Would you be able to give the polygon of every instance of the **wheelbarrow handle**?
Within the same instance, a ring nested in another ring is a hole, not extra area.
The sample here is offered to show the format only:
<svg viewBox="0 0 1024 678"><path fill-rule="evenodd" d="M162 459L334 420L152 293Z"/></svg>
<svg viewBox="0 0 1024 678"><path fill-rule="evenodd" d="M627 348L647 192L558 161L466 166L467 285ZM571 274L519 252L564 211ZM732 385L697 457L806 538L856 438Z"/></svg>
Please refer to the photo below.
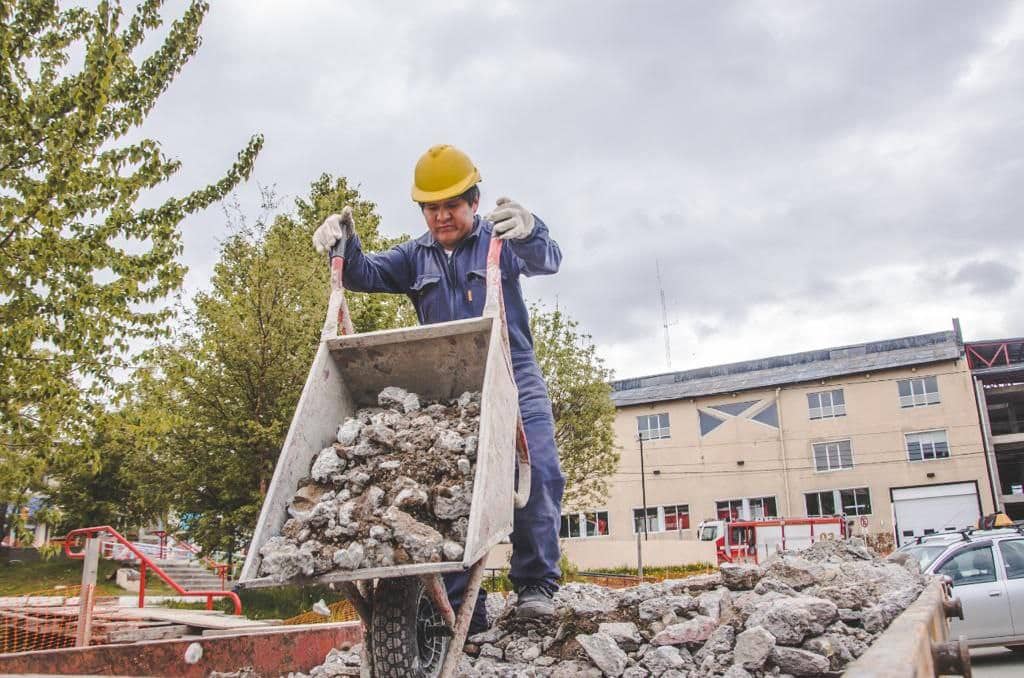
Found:
<svg viewBox="0 0 1024 678"><path fill-rule="evenodd" d="M330 248L329 259L331 275L330 279L331 287L327 313L321 335L321 339L328 339L343 335L350 335L355 333L344 292L343 283L344 251L347 238L341 238Z"/></svg>

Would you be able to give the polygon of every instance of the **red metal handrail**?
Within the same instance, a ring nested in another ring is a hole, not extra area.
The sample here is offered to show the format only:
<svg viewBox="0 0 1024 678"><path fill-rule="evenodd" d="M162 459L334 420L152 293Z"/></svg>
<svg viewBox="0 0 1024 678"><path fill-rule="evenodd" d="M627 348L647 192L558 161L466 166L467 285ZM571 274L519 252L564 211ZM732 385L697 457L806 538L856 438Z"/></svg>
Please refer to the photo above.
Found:
<svg viewBox="0 0 1024 678"><path fill-rule="evenodd" d="M231 599L234 605L235 615L242 615L242 603L236 593L229 591L187 591L176 582L153 561L113 528L109 526L96 526L72 530L65 535L63 549L66 556L72 559L84 559L84 552L71 552L71 546L72 538L81 536L88 537L107 533L127 549L138 559L140 566L139 608L144 608L145 585L147 569L151 569L166 583L181 596L206 597L207 601L206 609L213 609L213 597L226 597Z"/></svg>

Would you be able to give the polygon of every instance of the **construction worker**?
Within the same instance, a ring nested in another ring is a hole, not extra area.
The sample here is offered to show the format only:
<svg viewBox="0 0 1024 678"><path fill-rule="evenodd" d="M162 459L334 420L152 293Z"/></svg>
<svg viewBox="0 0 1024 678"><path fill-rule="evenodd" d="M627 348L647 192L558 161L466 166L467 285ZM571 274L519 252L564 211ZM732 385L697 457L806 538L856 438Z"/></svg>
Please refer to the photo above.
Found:
<svg viewBox="0 0 1024 678"><path fill-rule="evenodd" d="M348 208L340 215L330 215L312 236L317 251L326 252L344 238L344 286L353 291L398 293L408 295L422 324L480 317L486 297L486 256L492 236L505 240L500 262L505 312L519 404L532 461L531 494L527 507L515 510L510 578L517 591L517 616L540 618L554 614L552 599L561 573L558 564L560 556L558 537L564 481L555 444L552 409L545 383L534 354L527 309L521 290L519 276L554 274L560 266L561 252L544 223L514 200L499 198L496 209L485 217L478 216L480 174L466 154L448 144L431 147L416 163L411 198L420 205L428 231L383 253L364 254ZM466 574L445 577L450 598L457 609L469 578ZM481 590L474 612L471 633L486 629L485 593Z"/></svg>

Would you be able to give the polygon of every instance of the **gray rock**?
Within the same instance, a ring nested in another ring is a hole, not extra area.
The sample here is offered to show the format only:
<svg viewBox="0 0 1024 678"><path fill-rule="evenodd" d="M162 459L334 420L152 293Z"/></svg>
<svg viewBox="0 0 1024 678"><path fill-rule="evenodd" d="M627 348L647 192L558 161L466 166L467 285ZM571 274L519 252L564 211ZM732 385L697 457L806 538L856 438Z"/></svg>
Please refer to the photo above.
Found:
<svg viewBox="0 0 1024 678"><path fill-rule="evenodd" d="M531 663L534 659L540 655L540 649L536 641L526 637L520 637L511 641L505 646L504 651L505 661L512 663Z"/></svg>
<svg viewBox="0 0 1024 678"><path fill-rule="evenodd" d="M782 598L758 605L746 622L746 629L761 625L774 636L778 645L799 646L806 637L821 634L827 626L837 619L838 609L832 601L806 596L800 596L789 598Z"/></svg>
<svg viewBox="0 0 1024 678"><path fill-rule="evenodd" d="M706 641L717 627L717 622L709 617L698 615L692 619L668 626L656 635L650 642L654 645L671 645L696 644Z"/></svg>
<svg viewBox="0 0 1024 678"><path fill-rule="evenodd" d="M354 570L359 568L363 565L364 559L364 550L362 545L358 542L353 542L347 547L336 551L333 558L335 565L344 570Z"/></svg>
<svg viewBox="0 0 1024 678"><path fill-rule="evenodd" d="M778 646L773 649L771 657L772 662L782 670L795 676L812 675L820 674L829 671L829 661L820 655L801 649L789 647Z"/></svg>
<svg viewBox="0 0 1024 678"><path fill-rule="evenodd" d="M764 574L760 566L754 564L742 563L722 563L719 569L721 577L722 584L726 587L732 590L752 590Z"/></svg>
<svg viewBox="0 0 1024 678"><path fill-rule="evenodd" d="M481 644L479 656L482 658L491 658L499 660L504 660L504 653L502 649L489 643L486 643L482 645Z"/></svg>
<svg viewBox="0 0 1024 678"><path fill-rule="evenodd" d="M636 650L642 641L639 631L634 623L628 622L606 622L599 624L598 632L606 634L610 637L621 647L627 651Z"/></svg>
<svg viewBox="0 0 1024 678"><path fill-rule="evenodd" d="M712 574L696 575L682 579L666 580L662 583L666 593L673 595L687 594L690 595L701 592L715 589L723 585L723 580L720 573L710 573Z"/></svg>
<svg viewBox="0 0 1024 678"><path fill-rule="evenodd" d="M779 557L773 558L766 566L765 576L798 590L816 583L824 571L822 567L801 557L786 554Z"/></svg>
<svg viewBox="0 0 1024 678"><path fill-rule="evenodd" d="M354 445L358 438L362 428L362 424L357 418L349 418L344 423L339 426L337 433L337 439L338 443L346 447Z"/></svg>
<svg viewBox="0 0 1024 678"><path fill-rule="evenodd" d="M468 458L463 457L458 459L457 463L457 467L459 471L464 477L468 477L472 475L473 471L471 463Z"/></svg>
<svg viewBox="0 0 1024 678"><path fill-rule="evenodd" d="M475 460L477 455L478 441L478 436L474 435L464 437L464 455L471 460Z"/></svg>
<svg viewBox="0 0 1024 678"><path fill-rule="evenodd" d="M261 570L266 574L273 577L277 581L286 581L300 575L309 576L315 571L314 556L310 548L302 548L292 541L281 537L271 537L260 550L262 558Z"/></svg>
<svg viewBox="0 0 1024 678"><path fill-rule="evenodd" d="M386 407L402 409L409 393L405 390L394 386L387 386L378 394L378 404L382 407Z"/></svg>
<svg viewBox="0 0 1024 678"><path fill-rule="evenodd" d="M434 513L437 518L444 520L452 520L469 515L473 490L473 481L468 481L447 489L449 497L439 493L434 498Z"/></svg>
<svg viewBox="0 0 1024 678"><path fill-rule="evenodd" d="M693 667L692 658L689 662L685 661L679 648L671 646L659 646L646 652L640 662L642 666L650 671L653 676L659 677L669 670L683 670L688 666Z"/></svg>
<svg viewBox="0 0 1024 678"><path fill-rule="evenodd" d="M588 584L570 583L561 587L554 597L554 602L557 608L566 608L574 615L589 617L597 614L611 612L617 608L617 602L613 594L606 588Z"/></svg>
<svg viewBox="0 0 1024 678"><path fill-rule="evenodd" d="M745 669L760 669L771 654L775 644L775 639L773 635L761 626L755 626L744 631L737 635L734 651L734 661Z"/></svg>
<svg viewBox="0 0 1024 678"><path fill-rule="evenodd" d="M797 591L787 584L768 577L761 579L754 588L754 592L761 595L769 593L776 593L787 596L793 596L798 595Z"/></svg>
<svg viewBox="0 0 1024 678"><path fill-rule="evenodd" d="M720 623L726 621L732 616L733 610L732 596L728 588L723 588L718 590L701 593L698 597L698 609L700 613L711 618Z"/></svg>
<svg viewBox="0 0 1024 678"><path fill-rule="evenodd" d="M576 635L576 639L593 663L607 676L621 676L627 665L628 657L618 646L613 638L606 634L599 632L591 635L585 634Z"/></svg>
<svg viewBox="0 0 1024 678"><path fill-rule="evenodd" d="M334 447L326 447L318 455L312 467L310 474L315 481L322 482L331 482L340 477L346 466L346 461L339 457Z"/></svg>
<svg viewBox="0 0 1024 678"><path fill-rule="evenodd" d="M550 673L550 678L599 678L603 675L601 670L587 663L576 660L570 660L561 662L555 666L554 670Z"/></svg>
<svg viewBox="0 0 1024 678"><path fill-rule="evenodd" d="M446 561L460 561L464 553L464 547L457 543L450 541L445 541L442 546L442 553Z"/></svg>
<svg viewBox="0 0 1024 678"><path fill-rule="evenodd" d="M649 621L662 619L668 612L676 616L681 616L698 608L699 604L698 600L687 595L655 597L641 602L638 607L638 616L641 621Z"/></svg>
<svg viewBox="0 0 1024 678"><path fill-rule="evenodd" d="M421 488L417 487L407 487L400 490L395 496L392 505L401 508L413 508L426 506L429 500L427 492Z"/></svg>
<svg viewBox="0 0 1024 678"><path fill-rule="evenodd" d="M401 547L407 552L414 562L436 562L440 560L443 538L441 534L431 527L418 521L408 514L394 507L390 507L383 515L383 521L392 531Z"/></svg>
<svg viewBox="0 0 1024 678"><path fill-rule="evenodd" d="M723 675L723 678L751 678L751 674L746 670L736 663L727 669Z"/></svg>
<svg viewBox="0 0 1024 678"><path fill-rule="evenodd" d="M444 430L437 439L436 445L441 451L449 453L460 453L464 451L465 447L465 441L457 432L450 430Z"/></svg>

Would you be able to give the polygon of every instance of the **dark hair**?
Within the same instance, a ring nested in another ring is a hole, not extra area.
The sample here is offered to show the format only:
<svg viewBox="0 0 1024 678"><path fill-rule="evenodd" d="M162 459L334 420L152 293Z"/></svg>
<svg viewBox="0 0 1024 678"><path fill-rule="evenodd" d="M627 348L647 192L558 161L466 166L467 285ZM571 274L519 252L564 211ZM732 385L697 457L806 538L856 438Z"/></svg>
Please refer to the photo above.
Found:
<svg viewBox="0 0 1024 678"><path fill-rule="evenodd" d="M465 201L467 205L471 206L480 199L480 192L478 186L475 184L454 199L456 199ZM422 202L418 202L419 206L423 209L426 203Z"/></svg>

